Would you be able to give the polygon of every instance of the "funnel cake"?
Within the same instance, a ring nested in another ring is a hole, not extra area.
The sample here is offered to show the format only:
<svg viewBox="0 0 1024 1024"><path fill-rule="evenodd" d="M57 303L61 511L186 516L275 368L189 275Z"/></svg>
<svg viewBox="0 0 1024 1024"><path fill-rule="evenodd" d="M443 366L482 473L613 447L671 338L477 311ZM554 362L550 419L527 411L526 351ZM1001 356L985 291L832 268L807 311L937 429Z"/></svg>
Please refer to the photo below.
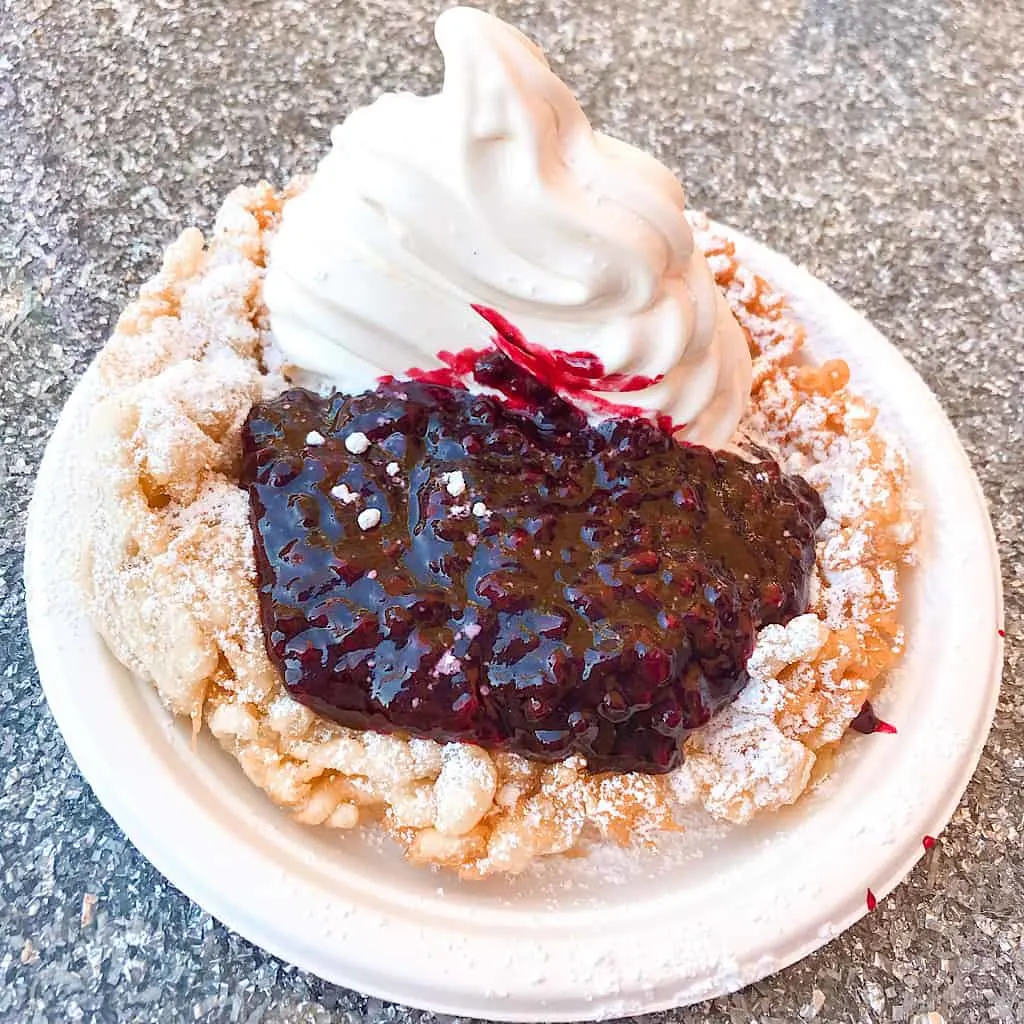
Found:
<svg viewBox="0 0 1024 1024"><path fill-rule="evenodd" d="M823 508L807 612L760 629L745 669L749 680L732 702L686 738L683 764L666 773L591 771L579 754L548 764L512 751L345 727L293 699L269 656L262 626L249 498L243 488L243 427L254 406L275 400L295 382L272 339L262 293L266 262L286 196L264 185L236 190L224 203L208 241L191 228L169 247L160 271L126 310L97 362L105 393L96 409L73 484L85 513L83 579L91 615L116 657L155 686L169 710L210 731L255 783L299 822L342 830L377 822L417 863L442 865L472 878L523 871L536 857L575 852L594 842L651 845L675 827L680 806L699 805L715 817L739 824L795 801L827 769L831 756L902 650L899 572L913 557L915 522L904 451L875 424L875 410L848 388L848 368L840 360L815 366L802 355L804 331L769 284L743 267L731 245L693 217L694 234L747 341L754 366L751 399L736 442L769 448L785 473L798 474L818 492Z"/></svg>

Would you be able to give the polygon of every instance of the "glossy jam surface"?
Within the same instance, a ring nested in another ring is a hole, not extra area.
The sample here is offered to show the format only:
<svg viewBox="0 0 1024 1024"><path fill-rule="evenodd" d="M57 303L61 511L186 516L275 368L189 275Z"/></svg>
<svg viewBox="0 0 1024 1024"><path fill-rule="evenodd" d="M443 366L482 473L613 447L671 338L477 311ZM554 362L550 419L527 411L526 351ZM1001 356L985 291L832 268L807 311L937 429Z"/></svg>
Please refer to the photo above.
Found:
<svg viewBox="0 0 1024 1024"><path fill-rule="evenodd" d="M804 612L814 557L814 532L824 516L819 498L803 480L782 475L777 465L678 444L654 424L640 419L607 420L596 426L497 351L476 361L475 378L505 391L507 401L425 380L388 382L366 395L323 398L298 388L253 409L244 429L247 469L266 645L293 697L347 726L476 743L547 761L582 753L593 770L665 772L681 761L680 742L740 692L757 629Z"/></svg>

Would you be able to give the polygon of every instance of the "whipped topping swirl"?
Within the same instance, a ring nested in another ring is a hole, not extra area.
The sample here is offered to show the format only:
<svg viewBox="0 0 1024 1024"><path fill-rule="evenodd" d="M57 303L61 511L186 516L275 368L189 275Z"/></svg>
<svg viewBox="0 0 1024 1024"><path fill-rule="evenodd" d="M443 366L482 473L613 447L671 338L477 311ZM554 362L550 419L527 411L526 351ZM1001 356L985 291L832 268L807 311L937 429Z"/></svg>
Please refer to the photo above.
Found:
<svg viewBox="0 0 1024 1024"><path fill-rule="evenodd" d="M380 375L440 368L442 353L490 346L496 332L473 305L496 310L537 350L574 369L572 399L594 397L594 410L630 409L669 419L683 438L717 447L729 442L750 394L751 362L744 335L726 305L684 216L684 191L669 169L636 148L594 131L568 87L551 71L541 51L521 33L484 12L454 7L440 16L434 31L445 61L444 89L437 95L388 94L351 114L332 134L332 149L305 190L286 204L264 285L273 332L287 362L323 376L347 392L371 388Z"/></svg>

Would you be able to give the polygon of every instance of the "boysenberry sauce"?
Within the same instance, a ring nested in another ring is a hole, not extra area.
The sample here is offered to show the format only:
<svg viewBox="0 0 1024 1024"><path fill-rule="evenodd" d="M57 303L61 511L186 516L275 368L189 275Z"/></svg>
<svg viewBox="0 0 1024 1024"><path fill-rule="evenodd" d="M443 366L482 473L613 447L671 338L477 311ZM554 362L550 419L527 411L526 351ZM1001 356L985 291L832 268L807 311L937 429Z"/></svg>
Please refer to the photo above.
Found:
<svg viewBox="0 0 1024 1024"><path fill-rule="evenodd" d="M816 529L824 517L820 498L802 479L783 475L777 464L676 443L667 431L642 418L610 419L591 426L579 410L501 352L493 349L466 362L474 379L506 396L474 394L439 378L384 382L372 393L324 398L298 388L253 408L244 428L245 471L254 528L261 611L268 652L294 698L349 727L472 742L549 762L582 753L593 770L665 772L681 762L681 740L735 697L747 680L745 667L758 629L806 611ZM344 442L355 431L371 440L368 450L355 455ZM361 529L356 517L366 509L380 510L379 524Z"/></svg>

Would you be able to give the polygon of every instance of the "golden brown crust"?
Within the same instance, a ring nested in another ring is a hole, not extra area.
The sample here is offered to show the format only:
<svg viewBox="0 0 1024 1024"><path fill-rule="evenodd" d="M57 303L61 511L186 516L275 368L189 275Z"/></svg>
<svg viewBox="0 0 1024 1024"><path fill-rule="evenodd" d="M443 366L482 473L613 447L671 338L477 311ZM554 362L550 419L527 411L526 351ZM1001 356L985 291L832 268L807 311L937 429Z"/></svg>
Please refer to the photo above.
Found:
<svg viewBox="0 0 1024 1024"><path fill-rule="evenodd" d="M322 719L290 699L266 655L260 628L246 494L238 487L240 426L253 402L282 390L284 378L267 370L266 315L260 296L266 249L286 197L265 185L237 190L224 203L208 246L198 231L188 230L168 250L161 271L127 308L98 362L106 394L94 414L76 484L88 517L83 565L90 613L118 659L154 684L170 710L205 725L254 782L303 823L343 828L378 820L416 862L444 865L470 877L522 870L536 857L572 851L594 839L651 845L673 825L679 802L697 801L714 815L736 821L795 800L809 784L817 753L835 743L902 646L895 573L910 551L914 527L906 503L906 467L901 451L874 429L872 409L847 392L845 364L805 367L797 362L804 335L767 284L741 267L728 243L698 234L732 307L747 331L755 361L755 383L746 430L776 448L787 469L801 472L822 491L829 516L823 528L813 613L761 633L751 665L752 682L735 705L689 742L685 767L671 776L589 775L577 759L549 767L468 746L354 732Z"/></svg>

